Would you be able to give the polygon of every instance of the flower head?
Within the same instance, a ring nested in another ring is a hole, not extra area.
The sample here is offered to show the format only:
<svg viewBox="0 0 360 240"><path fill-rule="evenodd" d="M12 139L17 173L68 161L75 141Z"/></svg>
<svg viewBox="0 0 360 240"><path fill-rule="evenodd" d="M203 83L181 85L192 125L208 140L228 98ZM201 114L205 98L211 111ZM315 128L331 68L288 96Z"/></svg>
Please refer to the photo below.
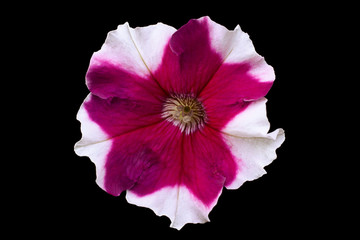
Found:
<svg viewBox="0 0 360 240"><path fill-rule="evenodd" d="M89 156L96 166L97 182L99 186L109 193L116 196L125 190L128 202L141 206L149 207L158 215L165 215L170 218L172 227L179 229L187 223L201 223L209 221L208 214L215 205L224 185L228 189L237 189L246 181L256 179L265 173L264 167L273 161L276 157L275 151L285 139L283 129L278 129L268 134L270 126L266 116L265 96L271 87L275 77L273 68L266 63L263 57L257 54L249 37L238 25L232 32L207 17L191 20L178 30L162 23L133 29L126 23L109 33L102 48L92 56L86 78L86 83L90 91L76 116L81 123L82 138L75 146L75 152L81 156Z"/></svg>

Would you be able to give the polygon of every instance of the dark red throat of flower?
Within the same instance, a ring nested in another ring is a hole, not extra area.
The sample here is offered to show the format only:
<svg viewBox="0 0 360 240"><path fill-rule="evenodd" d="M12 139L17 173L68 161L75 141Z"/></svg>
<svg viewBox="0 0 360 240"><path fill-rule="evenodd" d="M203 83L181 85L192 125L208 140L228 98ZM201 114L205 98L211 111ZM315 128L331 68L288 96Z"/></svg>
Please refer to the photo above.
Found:
<svg viewBox="0 0 360 240"><path fill-rule="evenodd" d="M188 134L195 132L195 131L203 128L207 121L207 116L203 104L195 97L191 95L181 94L183 95L173 95L166 99L164 103L163 108L162 117L180 128L181 132Z"/></svg>

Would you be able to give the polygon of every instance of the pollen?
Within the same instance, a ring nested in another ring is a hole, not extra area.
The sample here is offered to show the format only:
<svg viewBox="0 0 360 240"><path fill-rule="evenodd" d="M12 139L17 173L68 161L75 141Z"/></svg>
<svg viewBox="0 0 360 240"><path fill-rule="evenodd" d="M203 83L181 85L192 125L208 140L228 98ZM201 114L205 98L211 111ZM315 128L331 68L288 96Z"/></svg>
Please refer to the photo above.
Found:
<svg viewBox="0 0 360 240"><path fill-rule="evenodd" d="M188 134L195 132L195 131L203 128L207 122L207 118L205 110L203 105L201 101L191 94L181 94L179 95L172 95L165 100L163 106L162 117L180 128L181 132Z"/></svg>

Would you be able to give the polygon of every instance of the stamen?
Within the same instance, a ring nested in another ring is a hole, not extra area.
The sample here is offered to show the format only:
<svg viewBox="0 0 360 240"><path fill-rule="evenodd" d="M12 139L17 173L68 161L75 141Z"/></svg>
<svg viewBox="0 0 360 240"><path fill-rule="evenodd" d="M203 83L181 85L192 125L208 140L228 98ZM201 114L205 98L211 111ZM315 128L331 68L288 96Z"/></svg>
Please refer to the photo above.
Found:
<svg viewBox="0 0 360 240"><path fill-rule="evenodd" d="M192 95L180 94L182 95L173 95L165 100L163 107L162 117L171 122L176 126L178 126L182 132L189 134L199 129L203 128L207 121L207 118L203 104L195 97Z"/></svg>

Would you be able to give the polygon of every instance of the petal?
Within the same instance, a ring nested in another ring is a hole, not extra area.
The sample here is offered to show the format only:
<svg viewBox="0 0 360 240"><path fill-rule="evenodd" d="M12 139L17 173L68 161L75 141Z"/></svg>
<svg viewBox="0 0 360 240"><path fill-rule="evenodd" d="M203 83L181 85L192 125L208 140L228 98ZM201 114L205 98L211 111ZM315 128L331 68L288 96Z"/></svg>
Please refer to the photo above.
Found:
<svg viewBox="0 0 360 240"><path fill-rule="evenodd" d="M248 34L242 31L239 25L232 31L230 31L224 27L212 21L209 21L210 24L209 31L211 42L211 46L217 54L219 54L223 60L223 64L227 65L238 64L243 64L245 63L249 65L250 75L256 79L261 82L271 82L275 80L275 75L272 67L266 63L265 59L257 53L251 40Z"/></svg>
<svg viewBox="0 0 360 240"><path fill-rule="evenodd" d="M149 199L149 205L139 205L152 207L151 202L161 201L167 196L162 193L167 192L168 196L166 209L179 209L171 214L169 210L162 213L155 205L153 210L158 214L166 214L173 222L173 227L179 228L189 222L201 222L208 221L208 214L216 203L223 186L229 184L235 179L237 166L229 148L223 140L221 133L210 128L206 128L191 135L184 135L178 128L168 121L163 121L123 133L111 138L111 148L106 152L102 152L107 156L100 166L96 165L97 172L103 172L102 188L112 195L119 195L122 191L127 190L132 202L136 203L137 199Z"/></svg>
<svg viewBox="0 0 360 240"><path fill-rule="evenodd" d="M103 99L95 95L91 94L85 101L83 105L92 121L99 125L103 131L107 134L108 138L113 138L126 133L163 121L161 117L162 107L162 103L159 101L151 101L151 97L149 95L148 101L142 100L123 99L114 97L114 98ZM139 95L145 97L148 95L144 95L140 91Z"/></svg>
<svg viewBox="0 0 360 240"><path fill-rule="evenodd" d="M106 160L106 154L110 151L111 147L111 141L108 140L109 136L102 130L98 124L91 120L89 115L85 108L85 103L91 100L91 94L89 94L80 108L77 114L77 120L81 122L81 126L82 138L75 145L74 149L76 154L80 156L88 156L91 160L96 166L96 181L98 185L102 188L104 188L104 176L105 174L104 167Z"/></svg>
<svg viewBox="0 0 360 240"><path fill-rule="evenodd" d="M211 99L211 101L218 101L217 104L221 106L222 105L230 105L238 102L255 100L265 96L268 92L272 86L273 82L271 81L263 82L258 79L249 73L253 67L248 63L230 64L224 63L209 82L199 96L204 100Z"/></svg>
<svg viewBox="0 0 360 240"><path fill-rule="evenodd" d="M138 27L134 29L130 28L130 32L134 43L142 59L150 71L154 71L158 68L161 63L165 48L174 32L177 30L171 26L162 23L158 23L158 24L145 27Z"/></svg>
<svg viewBox="0 0 360 240"><path fill-rule="evenodd" d="M227 134L239 136L244 137L262 137L266 136L270 128L270 124L267 118L266 113L266 106L267 98L262 98L256 101L249 102L246 108L229 122L221 131Z"/></svg>
<svg viewBox="0 0 360 240"><path fill-rule="evenodd" d="M116 136L113 140L112 148L107 157L107 191L115 195L119 194L124 190L122 177L128 176L132 191L139 195L145 195L150 194L166 186L172 186L183 184L187 186L193 193L200 200L206 205L211 205L220 191L224 183L230 182L235 176L236 167L229 149L221 137L220 133L211 129L204 129L203 133L194 134L191 136L182 134L178 127L173 126L170 122L161 122L160 123L147 126L141 129ZM129 187L128 183L124 184Z"/></svg>
<svg viewBox="0 0 360 240"><path fill-rule="evenodd" d="M284 131L282 129L278 129L262 137L256 137L246 138L234 136L225 136L231 147L232 154L235 156L239 166L236 178L232 183L226 186L229 189L236 189L240 187L245 181L250 181L256 179L260 177L266 173L264 167L270 164L277 156L275 152L277 148L281 146L285 139Z"/></svg>
<svg viewBox="0 0 360 240"><path fill-rule="evenodd" d="M93 55L94 58L105 59L109 60L113 63L119 65L121 68L126 69L132 73L142 76L149 76L149 71L157 68L161 61L165 46L168 42L172 34L177 30L172 27L161 23L144 27L131 28L128 23L121 25L119 25L117 29L108 33L107 39L101 49Z"/></svg>
<svg viewBox="0 0 360 240"><path fill-rule="evenodd" d="M258 178L267 172L263 169L276 158L276 149L284 142L285 138L284 132L282 129L278 129L270 133L268 133L270 126L266 116L266 99L264 98L259 100L252 102L247 108L228 123L222 131L224 133L224 137L229 145L238 165L236 179L226 187L230 189L235 189L241 186L246 181Z"/></svg>
<svg viewBox="0 0 360 240"><path fill-rule="evenodd" d="M173 34L165 50L162 62L159 68L154 74L155 77L163 88L170 92L174 92L179 94L184 93L191 93L198 94L204 86L217 70L223 61L220 55L211 49L211 42L209 36L209 28L212 23L208 17L204 17L199 19L192 19Z"/></svg>
<svg viewBox="0 0 360 240"><path fill-rule="evenodd" d="M207 110L210 124L213 127L220 130L232 119L238 114L242 112L251 101L259 99L265 96L270 89L275 78L274 72L272 67L266 64L264 58L257 54L249 37L246 33L242 32L238 25L234 31L230 31L223 27L213 23L210 32L211 44L212 48L224 59L222 64L211 79L209 80L200 94L200 96Z"/></svg>
<svg viewBox="0 0 360 240"><path fill-rule="evenodd" d="M154 124L162 120L159 113L161 109L161 105L150 102L136 100L122 99L117 98L105 99L100 98L90 93L84 101L77 115L77 119L81 122L82 139L75 144L75 152L80 156L88 156L96 166L97 183L101 188L105 189L104 181L105 173L105 165L107 161L107 157L113 146L116 136L137 130L149 125Z"/></svg>
<svg viewBox="0 0 360 240"><path fill-rule="evenodd" d="M173 156L179 153L179 144L181 138L181 134L178 128L166 121L162 121L159 123L145 126L136 130L119 135L114 138L112 147L107 157L106 165L105 190L112 195L119 195L123 190L132 189L140 195L144 195L149 194L168 185L175 185L179 177L177 169L178 160Z"/></svg>
<svg viewBox="0 0 360 240"><path fill-rule="evenodd" d="M171 187L166 187L159 190L149 195L139 196L130 190L127 191L126 198L128 202L134 204L138 206L146 207L151 209L159 216L165 215L172 221L170 226L179 230L187 223L202 223L210 221L208 215L211 210L216 203L215 201L211 206L206 206L193 195L189 189L183 186L177 186Z"/></svg>
<svg viewBox="0 0 360 240"><path fill-rule="evenodd" d="M104 99L114 97L125 99L152 101L155 99L159 99L164 93L154 80L150 77L141 77L126 70L115 64L114 64L107 60L103 59L98 59L93 57L86 75L87 86L92 93Z"/></svg>
<svg viewBox="0 0 360 240"><path fill-rule="evenodd" d="M213 76L220 70L220 66L238 68L240 73L233 73L232 79L239 86L238 78L244 75L244 65L248 68L246 72L252 80L259 82L272 82L275 78L274 72L271 66L267 65L263 57L257 54L251 41L248 35L237 26L234 31L230 31L223 26L214 22L208 17L203 17L198 19L192 19L173 34L165 50L162 63L154 75L162 87L168 91L180 93L186 92L187 93L191 92L197 95L213 80ZM223 80L219 76L211 88L219 87L218 80ZM266 94L260 92L260 96L247 96L251 98L256 99ZM263 86L258 86L261 88L271 87L271 83ZM219 74L223 75L225 69ZM269 89L263 91L267 92Z"/></svg>
<svg viewBox="0 0 360 240"><path fill-rule="evenodd" d="M103 98L116 95L119 96L131 85L141 86L147 84L143 88L149 87L153 89L154 85L158 84L152 76L152 71L157 68L161 61L165 47L175 29L162 23L145 27L140 27L133 29L127 23L118 26L116 30L109 32L106 40L101 49L93 54L87 75L87 84L90 90L97 95Z"/></svg>

